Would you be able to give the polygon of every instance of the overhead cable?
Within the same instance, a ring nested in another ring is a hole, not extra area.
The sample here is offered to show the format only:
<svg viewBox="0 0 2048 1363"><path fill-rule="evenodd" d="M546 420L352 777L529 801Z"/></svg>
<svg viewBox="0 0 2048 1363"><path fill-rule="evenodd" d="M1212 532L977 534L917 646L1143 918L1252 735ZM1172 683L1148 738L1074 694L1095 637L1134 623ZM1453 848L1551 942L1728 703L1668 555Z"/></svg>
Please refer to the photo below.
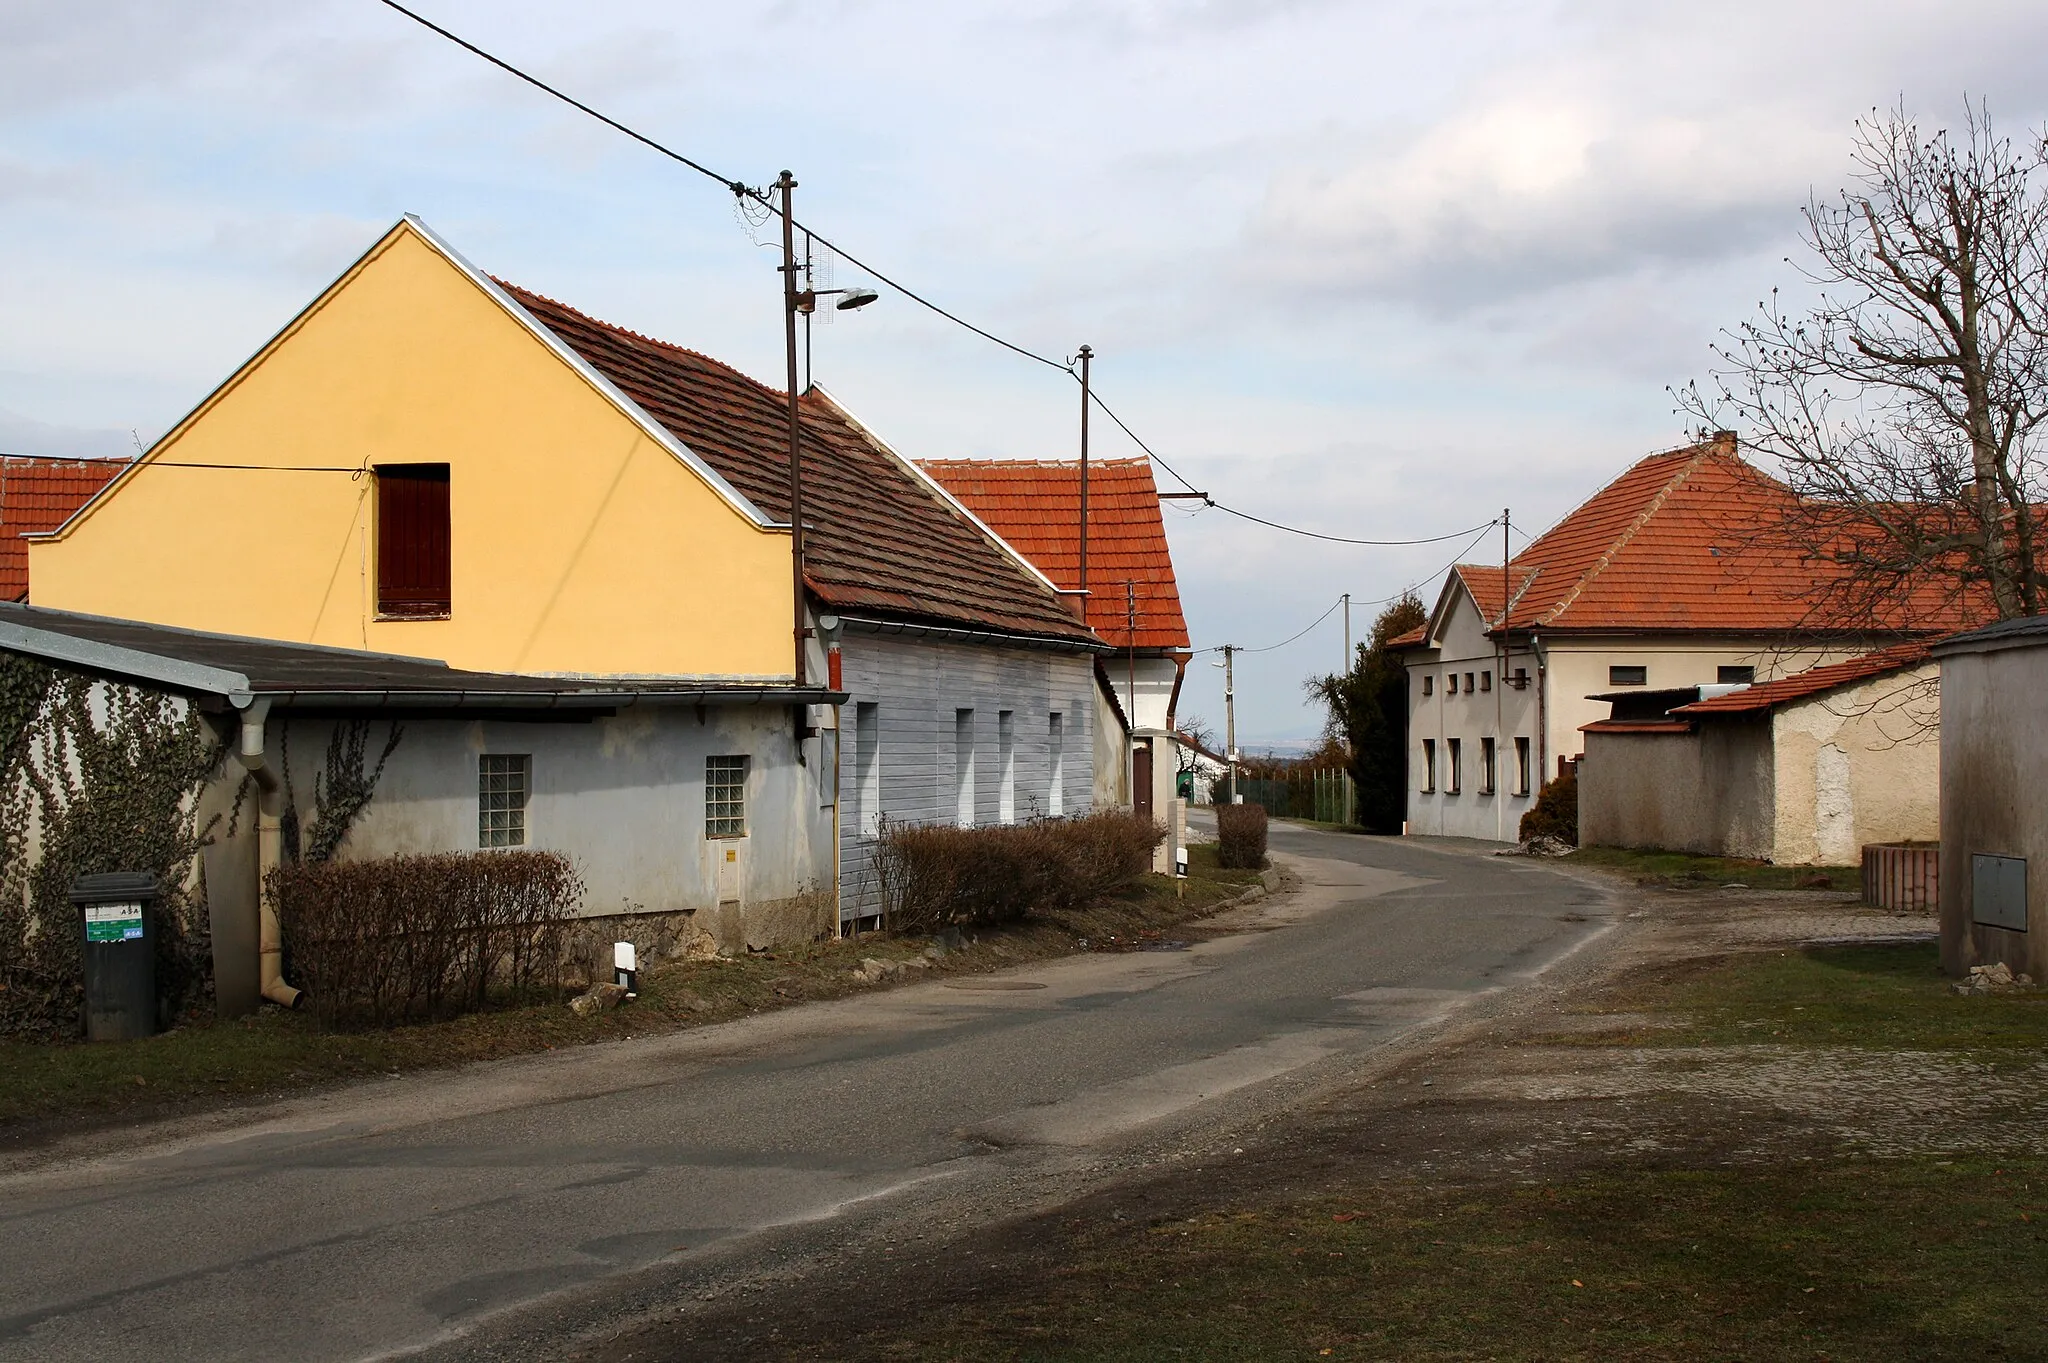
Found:
<svg viewBox="0 0 2048 1363"><path fill-rule="evenodd" d="M743 201L751 200L778 214L780 210L765 192L723 175L700 162L607 115L394 0L379 0L383 5L529 85L595 119L656 152L716 182ZM1000 347L1028 360L1080 378L1071 364L1021 345L975 324L912 289L842 247L791 214L790 225L915 304ZM1424 544L1457 538L1467 531L1420 539L1382 540L1338 536L1287 525L1241 511L1204 496L1205 505L1241 519L1281 531L1328 542L1383 547ZM1145 442L1090 386L1091 401L1151 459L1191 492L1196 488Z"/></svg>

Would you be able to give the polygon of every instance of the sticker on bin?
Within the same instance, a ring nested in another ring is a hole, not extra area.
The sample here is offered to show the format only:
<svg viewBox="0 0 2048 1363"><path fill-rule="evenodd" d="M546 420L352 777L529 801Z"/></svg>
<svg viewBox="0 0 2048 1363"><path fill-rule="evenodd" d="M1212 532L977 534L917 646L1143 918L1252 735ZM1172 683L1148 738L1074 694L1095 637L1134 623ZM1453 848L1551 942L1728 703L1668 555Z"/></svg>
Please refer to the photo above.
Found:
<svg viewBox="0 0 2048 1363"><path fill-rule="evenodd" d="M144 933L141 902L93 904L85 906L87 942L112 942L142 939Z"/></svg>

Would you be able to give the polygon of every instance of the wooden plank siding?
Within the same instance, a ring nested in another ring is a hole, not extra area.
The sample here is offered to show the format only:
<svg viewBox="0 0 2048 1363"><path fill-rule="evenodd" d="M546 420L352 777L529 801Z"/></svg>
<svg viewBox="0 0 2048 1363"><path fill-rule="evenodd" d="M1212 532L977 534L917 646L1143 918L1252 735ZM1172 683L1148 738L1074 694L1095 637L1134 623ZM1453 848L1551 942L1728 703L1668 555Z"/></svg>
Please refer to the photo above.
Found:
<svg viewBox="0 0 2048 1363"><path fill-rule="evenodd" d="M870 917L880 910L873 873L871 829L878 813L892 823L957 823L957 725L961 709L972 709L975 786L972 806L975 825L998 823L1002 815L1000 713L1013 712L1014 818L1020 821L1052 812L1051 714L1062 715L1060 813L1077 815L1091 808L1094 776L1094 686L1090 656L849 632L842 647L843 684L851 696L841 712L841 920ZM879 769L879 810L864 787L861 706L872 703Z"/></svg>

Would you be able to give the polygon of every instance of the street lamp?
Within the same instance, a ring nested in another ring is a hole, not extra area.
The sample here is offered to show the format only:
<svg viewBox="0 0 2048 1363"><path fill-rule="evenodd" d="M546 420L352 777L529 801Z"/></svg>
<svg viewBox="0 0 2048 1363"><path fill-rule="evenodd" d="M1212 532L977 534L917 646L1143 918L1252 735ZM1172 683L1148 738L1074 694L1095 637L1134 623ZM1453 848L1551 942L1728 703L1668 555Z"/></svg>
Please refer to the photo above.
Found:
<svg viewBox="0 0 2048 1363"><path fill-rule="evenodd" d="M806 623L805 606L800 407L798 385L797 317L813 314L820 297L837 295L836 311L854 311L876 301L878 293L867 288L817 290L809 287L807 267L796 260L791 197L797 183L789 170L783 170L773 186L780 192L782 263L779 269L784 276L785 324L793 608L794 686L801 688L806 684L806 641L810 633ZM805 288L798 288L798 271L806 271Z"/></svg>

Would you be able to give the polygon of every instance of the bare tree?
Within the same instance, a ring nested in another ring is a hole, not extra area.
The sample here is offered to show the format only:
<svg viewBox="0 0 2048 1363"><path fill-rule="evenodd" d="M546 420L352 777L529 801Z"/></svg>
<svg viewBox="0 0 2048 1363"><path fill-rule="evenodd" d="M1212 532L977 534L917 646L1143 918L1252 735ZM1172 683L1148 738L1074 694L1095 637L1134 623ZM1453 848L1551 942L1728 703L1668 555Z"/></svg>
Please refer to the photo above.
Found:
<svg viewBox="0 0 2048 1363"><path fill-rule="evenodd" d="M1783 307L1776 294L1714 348L1722 365L1705 391L1695 382L1678 394L1681 412L1716 427L1738 419L1755 449L1775 457L1797 501L1780 532L1808 558L1832 567L1816 573L1815 612L1835 627L1921 631L2044 612L2048 594L2038 555L2043 493L2038 436L2048 413L2048 140L2039 134L2018 145L1995 133L1987 109L1967 106L1961 128L1924 134L1902 105L1858 120L1851 186L1832 198L1814 197L1805 210L1806 276L1818 300L1801 312Z"/></svg>

